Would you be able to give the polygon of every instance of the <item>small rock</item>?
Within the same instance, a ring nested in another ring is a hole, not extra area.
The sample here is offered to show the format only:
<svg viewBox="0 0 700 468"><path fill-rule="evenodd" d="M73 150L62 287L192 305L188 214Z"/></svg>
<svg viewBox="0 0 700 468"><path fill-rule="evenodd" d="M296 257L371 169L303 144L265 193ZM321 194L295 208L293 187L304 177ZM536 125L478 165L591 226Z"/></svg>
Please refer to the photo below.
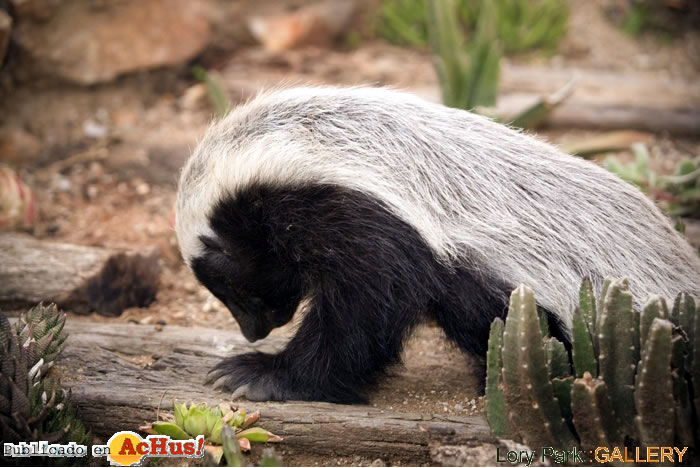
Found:
<svg viewBox="0 0 700 468"><path fill-rule="evenodd" d="M371 462L372 463L368 466L376 467L380 467L387 466L385 462L380 458L378 458Z"/></svg>
<svg viewBox="0 0 700 468"><path fill-rule="evenodd" d="M458 411L463 411L464 408L463 405L459 404L455 404L455 410Z"/></svg>
<svg viewBox="0 0 700 468"><path fill-rule="evenodd" d="M104 175L104 170L102 164L94 160L88 167L88 180L93 181L99 181Z"/></svg>
<svg viewBox="0 0 700 468"><path fill-rule="evenodd" d="M97 197L99 191L97 186L93 184L89 184L91 185L88 185L86 190L86 194L89 199L93 199Z"/></svg>
<svg viewBox="0 0 700 468"><path fill-rule="evenodd" d="M142 182L137 184L135 189L137 194L143 196L143 195L147 195L150 191L150 186L144 182Z"/></svg>
<svg viewBox="0 0 700 468"><path fill-rule="evenodd" d="M154 316L148 315L146 316L140 320L139 319L139 324L143 325L147 325L151 323L153 321L153 317Z"/></svg>
<svg viewBox="0 0 700 468"><path fill-rule="evenodd" d="M216 305L216 301L213 297L209 297L206 301L202 308L203 312L208 313L215 311Z"/></svg>
<svg viewBox="0 0 700 468"><path fill-rule="evenodd" d="M194 110L202 107L206 101L207 91L207 86L203 83L198 83L186 89L179 101L181 108L189 110Z"/></svg>
<svg viewBox="0 0 700 468"><path fill-rule="evenodd" d="M54 184L57 189L62 192L70 192L72 189L72 183L70 179L65 176L61 175L58 176L58 177L54 179Z"/></svg>
<svg viewBox="0 0 700 468"><path fill-rule="evenodd" d="M326 46L346 29L355 9L355 2L348 0L327 0L297 9L291 13L266 17L252 17L248 22L248 28L252 35L268 50L272 52L279 52L304 45L311 45Z"/></svg>
<svg viewBox="0 0 700 468"><path fill-rule="evenodd" d="M104 138L107 134L107 127L100 123L95 120L89 119L83 123L83 132L86 137L91 138L97 139Z"/></svg>

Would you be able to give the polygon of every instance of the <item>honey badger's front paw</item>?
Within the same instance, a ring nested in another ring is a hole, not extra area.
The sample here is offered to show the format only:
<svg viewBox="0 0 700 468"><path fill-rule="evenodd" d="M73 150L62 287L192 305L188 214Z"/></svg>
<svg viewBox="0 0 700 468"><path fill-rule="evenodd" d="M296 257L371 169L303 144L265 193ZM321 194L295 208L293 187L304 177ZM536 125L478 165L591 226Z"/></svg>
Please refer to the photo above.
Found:
<svg viewBox="0 0 700 468"><path fill-rule="evenodd" d="M285 369L275 363L275 356L262 353L248 353L231 357L223 360L210 371L208 378L208 383L213 383L215 387L225 391L231 391L233 400L245 396L248 400L257 401L275 400L282 401L289 399L295 399L293 393L284 382L286 373Z"/></svg>

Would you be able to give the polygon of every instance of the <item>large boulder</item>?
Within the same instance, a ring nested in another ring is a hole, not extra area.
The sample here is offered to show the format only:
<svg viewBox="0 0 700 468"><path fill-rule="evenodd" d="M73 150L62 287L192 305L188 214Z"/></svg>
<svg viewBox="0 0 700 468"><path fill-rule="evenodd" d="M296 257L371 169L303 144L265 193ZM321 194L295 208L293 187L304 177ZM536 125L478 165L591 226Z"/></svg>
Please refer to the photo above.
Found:
<svg viewBox="0 0 700 468"><path fill-rule="evenodd" d="M35 65L42 70L80 84L91 84L107 81L125 73L163 66L182 64L197 54L207 45L211 32L204 3L187 0L124 0L116 1L94 0L65 0L58 5L44 0L12 0L21 8L16 8L17 20L13 37L22 51L30 56Z"/></svg>

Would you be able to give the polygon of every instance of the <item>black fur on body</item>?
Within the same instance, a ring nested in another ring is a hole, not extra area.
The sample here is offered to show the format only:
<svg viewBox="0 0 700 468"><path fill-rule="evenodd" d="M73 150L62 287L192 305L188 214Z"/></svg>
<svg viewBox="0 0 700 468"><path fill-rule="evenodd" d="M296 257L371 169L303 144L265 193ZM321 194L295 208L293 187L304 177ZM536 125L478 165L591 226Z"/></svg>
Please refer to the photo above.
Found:
<svg viewBox="0 0 700 468"><path fill-rule="evenodd" d="M295 187L273 187L255 184L232 199L221 200L212 214L212 227L219 240L203 237L206 253L193 261L192 267L198 279L231 310L246 337L252 341L263 338L273 329L289 322L302 298L311 297L311 305L293 338L282 352L276 355L253 353L235 356L220 363L212 375L228 390L244 388L247 398L255 400L313 400L348 403L365 401L366 392L388 367L399 362L404 340L415 325L427 318L433 318L463 351L485 356L487 332L494 317L504 317L511 285L501 285L502 295L493 296L479 282L495 280L483 277L465 267L448 268L440 264L415 230L392 214L377 201L346 188L323 185ZM465 322L465 311L479 310Z"/></svg>

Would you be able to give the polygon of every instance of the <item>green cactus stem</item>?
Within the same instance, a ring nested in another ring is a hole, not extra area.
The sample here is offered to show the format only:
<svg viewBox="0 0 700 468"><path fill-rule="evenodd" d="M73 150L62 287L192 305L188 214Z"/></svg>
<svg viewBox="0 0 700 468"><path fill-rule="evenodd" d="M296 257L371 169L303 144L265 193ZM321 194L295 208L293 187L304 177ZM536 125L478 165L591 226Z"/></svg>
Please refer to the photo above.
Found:
<svg viewBox="0 0 700 468"><path fill-rule="evenodd" d="M579 308L587 325L589 333L593 335L595 331L596 319L596 305L594 292L592 283L589 277L585 277L582 283L579 292Z"/></svg>
<svg viewBox="0 0 700 468"><path fill-rule="evenodd" d="M543 311L540 309L538 309L538 318L541 332L542 336L546 338L550 336L550 333L547 313Z"/></svg>
<svg viewBox="0 0 700 468"><path fill-rule="evenodd" d="M617 420L610 398L607 385L603 380L593 378L590 373L585 372L581 378L577 378L573 383L571 395L573 419L583 450L591 450L599 446L618 446L622 440L618 427Z"/></svg>
<svg viewBox="0 0 700 468"><path fill-rule="evenodd" d="M665 299L660 296L655 296L650 299L643 309L640 316L640 349L643 349L652 324L655 318L667 319L669 318L669 314Z"/></svg>
<svg viewBox="0 0 700 468"><path fill-rule="evenodd" d="M549 370L549 374L551 378L563 378L571 375L571 367L569 361L568 354L563 344L555 338L547 338L545 341L545 347L547 366Z"/></svg>
<svg viewBox="0 0 700 468"><path fill-rule="evenodd" d="M504 392L510 421L513 427L521 428L519 435L527 445L538 447L548 446L560 448L573 446L577 443L575 438L567 426L555 397L549 375L533 291L524 286L520 286L511 294L509 311L503 336L504 343L502 351Z"/></svg>
<svg viewBox="0 0 700 468"><path fill-rule="evenodd" d="M675 419L674 400L668 396L673 394L673 383L671 371L671 365L672 346L671 342L673 326L669 321L656 317L652 322L642 355L642 362L637 377L636 389L634 393L634 400L637 413L635 420L637 426L640 442L645 446L671 446L674 442L674 425Z"/></svg>
<svg viewBox="0 0 700 468"><path fill-rule="evenodd" d="M576 377L581 378L587 372L593 376L597 377L598 373L597 369L598 365L594 350L593 343L589 329L588 320L583 309L577 309L574 313L573 319L572 336L572 355ZM587 307L593 307L593 314L595 314L594 300L592 298Z"/></svg>
<svg viewBox="0 0 700 468"><path fill-rule="evenodd" d="M572 387L574 380L573 376L562 378L552 378L552 386L555 397L559 404L560 410L569 428L574 429L573 420L573 415L571 406L572 404L571 396L572 392Z"/></svg>
<svg viewBox="0 0 700 468"><path fill-rule="evenodd" d="M680 293L675 300L671 315L671 319L674 324L681 327L685 332L690 343L694 343L696 306L694 298L686 293ZM693 357L692 353L689 353L687 357L687 368L691 370Z"/></svg>
<svg viewBox="0 0 700 468"><path fill-rule="evenodd" d="M599 311L598 322L599 358L600 376L606 383L618 420L618 424L624 435L636 438L636 429L634 423L635 411L633 395L637 360L637 344L635 340L635 319L632 307L632 297L626 280L612 281L606 290L605 299Z"/></svg>
<svg viewBox="0 0 700 468"><path fill-rule="evenodd" d="M692 339L689 341L691 349L692 358L690 368L690 379L694 392L694 398L693 405L698 413L700 410L700 320L694 320L694 329ZM700 423L696 427L696 439L700 441ZM696 315L700 315L700 304L696 308Z"/></svg>
<svg viewBox="0 0 700 468"><path fill-rule="evenodd" d="M688 385L688 381L683 374L681 369L672 369L673 388L675 421L674 428L676 436L680 443L685 446L692 447L695 445L694 441L692 415L692 409Z"/></svg>
<svg viewBox="0 0 700 468"><path fill-rule="evenodd" d="M486 403L485 408L488 421L493 433L497 436L502 437L508 435L508 421L505 404L505 399L502 388L501 379L503 363L501 351L503 343L504 322L498 318L492 323L489 337L487 355L487 373L485 395L486 393Z"/></svg>

